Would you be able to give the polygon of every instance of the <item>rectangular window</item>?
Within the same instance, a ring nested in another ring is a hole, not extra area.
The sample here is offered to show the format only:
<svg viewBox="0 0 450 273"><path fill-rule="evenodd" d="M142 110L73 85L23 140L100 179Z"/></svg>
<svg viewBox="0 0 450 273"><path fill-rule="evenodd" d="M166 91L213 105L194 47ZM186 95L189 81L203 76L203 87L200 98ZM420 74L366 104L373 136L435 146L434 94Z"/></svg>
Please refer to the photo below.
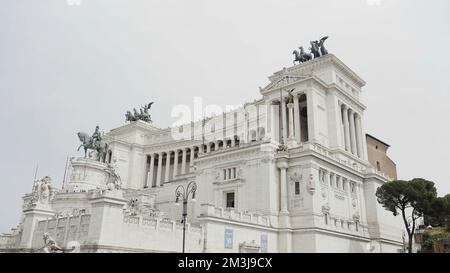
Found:
<svg viewBox="0 0 450 273"><path fill-rule="evenodd" d="M236 168L233 168L233 178L236 178Z"/></svg>
<svg viewBox="0 0 450 273"><path fill-rule="evenodd" d="M328 214L326 213L325 212L324 217L325 225L328 225Z"/></svg>
<svg viewBox="0 0 450 273"><path fill-rule="evenodd" d="M297 182L295 182L295 195L299 195L300 193L300 184L297 180Z"/></svg>
<svg viewBox="0 0 450 273"><path fill-rule="evenodd" d="M356 231L360 230L359 229L359 223L357 222L356 221L355 226Z"/></svg>
<svg viewBox="0 0 450 273"><path fill-rule="evenodd" d="M229 192L227 193L226 194L226 208L234 208L235 206L235 193L233 192Z"/></svg>
<svg viewBox="0 0 450 273"><path fill-rule="evenodd" d="M353 181L351 184L351 193L355 193L355 184Z"/></svg>
<svg viewBox="0 0 450 273"><path fill-rule="evenodd" d="M232 179L231 172L231 168L229 168L228 171L228 179Z"/></svg>
<svg viewBox="0 0 450 273"><path fill-rule="evenodd" d="M223 171L223 180L227 180L227 172L225 168Z"/></svg>

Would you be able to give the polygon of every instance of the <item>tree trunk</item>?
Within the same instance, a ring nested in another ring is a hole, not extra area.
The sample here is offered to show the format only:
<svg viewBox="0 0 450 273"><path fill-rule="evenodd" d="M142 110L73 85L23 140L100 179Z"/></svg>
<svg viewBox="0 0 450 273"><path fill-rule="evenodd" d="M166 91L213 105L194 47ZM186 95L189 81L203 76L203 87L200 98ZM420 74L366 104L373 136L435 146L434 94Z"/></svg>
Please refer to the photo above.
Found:
<svg viewBox="0 0 450 273"><path fill-rule="evenodd" d="M412 253L412 247L413 239L413 235L412 233L408 235L408 253Z"/></svg>

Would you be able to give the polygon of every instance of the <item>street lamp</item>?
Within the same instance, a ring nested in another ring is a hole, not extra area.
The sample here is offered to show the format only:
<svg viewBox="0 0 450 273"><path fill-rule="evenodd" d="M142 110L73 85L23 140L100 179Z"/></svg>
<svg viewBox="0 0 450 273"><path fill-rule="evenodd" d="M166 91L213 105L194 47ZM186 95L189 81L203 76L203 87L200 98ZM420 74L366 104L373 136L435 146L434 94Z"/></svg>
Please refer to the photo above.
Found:
<svg viewBox="0 0 450 273"><path fill-rule="evenodd" d="M192 181L187 185L186 189L183 185L180 185L176 188L175 193L176 198L175 202L179 207L179 205L180 198L183 204L183 210L182 214L183 220L183 246L182 251L184 254L185 250L185 235L186 225L187 209L188 199L190 194L192 194L192 201L194 202L196 201L195 197L196 189L197 191L197 187L196 182Z"/></svg>

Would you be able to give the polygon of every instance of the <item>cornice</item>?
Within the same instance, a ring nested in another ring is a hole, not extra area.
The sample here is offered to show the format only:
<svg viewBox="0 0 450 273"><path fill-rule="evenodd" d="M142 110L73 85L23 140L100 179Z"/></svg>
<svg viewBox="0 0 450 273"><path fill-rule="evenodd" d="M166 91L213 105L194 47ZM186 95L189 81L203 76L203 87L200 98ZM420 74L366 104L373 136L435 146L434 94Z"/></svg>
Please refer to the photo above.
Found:
<svg viewBox="0 0 450 273"><path fill-rule="evenodd" d="M154 126L142 121L134 121L136 122L131 122L129 123L113 129L109 131L106 135L109 136L113 136L123 132L130 131L134 129L141 129L147 131L159 132L163 130L163 129Z"/></svg>
<svg viewBox="0 0 450 273"><path fill-rule="evenodd" d="M304 63L292 66L276 72L273 75L269 77L269 80L273 81L278 79L284 75L287 74L293 73L298 76L298 73L304 73L307 75L312 73L315 69L320 68L327 64L331 63L337 67L339 71L348 77L353 80L358 84L361 89L367 83L353 71L338 58L332 54L328 54L325 56L323 56Z"/></svg>

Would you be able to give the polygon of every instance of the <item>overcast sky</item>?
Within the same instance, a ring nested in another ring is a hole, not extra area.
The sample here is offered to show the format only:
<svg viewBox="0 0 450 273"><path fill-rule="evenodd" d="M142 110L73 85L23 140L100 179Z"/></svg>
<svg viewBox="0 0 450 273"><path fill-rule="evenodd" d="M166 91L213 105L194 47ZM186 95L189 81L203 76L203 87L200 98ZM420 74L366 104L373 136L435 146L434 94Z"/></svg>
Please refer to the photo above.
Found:
<svg viewBox="0 0 450 273"><path fill-rule="evenodd" d="M76 156L79 142L75 133L82 130L91 134L98 123L105 132L124 124L125 111L149 101L156 101L151 110L154 125L166 128L175 120L169 116L173 106L179 104L193 105L193 96L203 97L203 104L234 105L260 98L258 87L268 84L267 76L280 69L292 65L292 50L326 35L330 36L326 43L329 50L368 82L363 91L363 101L367 107L365 118L367 132L390 144L389 156L397 163L399 179L422 177L435 181L440 195L450 192L448 175L450 148L450 52L449 20L450 4L448 0L419 1L405 0L348 0L344 1L306 0L302 1L258 0L221 1L125 0L1 0L0 6L0 113L2 154L0 158L0 232L5 232L18 223L23 194L31 191L36 164L39 163L38 176L50 175L57 187L61 185L67 155Z"/></svg>

